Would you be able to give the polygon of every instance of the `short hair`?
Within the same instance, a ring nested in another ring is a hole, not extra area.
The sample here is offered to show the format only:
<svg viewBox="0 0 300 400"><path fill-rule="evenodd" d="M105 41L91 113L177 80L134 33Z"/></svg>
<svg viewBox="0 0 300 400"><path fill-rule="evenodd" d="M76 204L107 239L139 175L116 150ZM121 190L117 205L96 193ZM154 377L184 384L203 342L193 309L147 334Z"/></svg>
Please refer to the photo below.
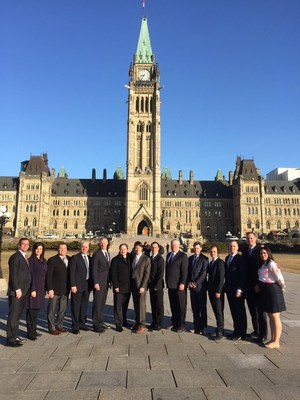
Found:
<svg viewBox="0 0 300 400"><path fill-rule="evenodd" d="M100 236L99 243L101 243L104 239L107 240L108 244L109 242L109 241L107 237L106 236L102 236L101 238Z"/></svg>
<svg viewBox="0 0 300 400"><path fill-rule="evenodd" d="M175 238L171 240L171 246L172 244L172 243L177 242L180 246L180 242L179 239Z"/></svg>
<svg viewBox="0 0 300 400"><path fill-rule="evenodd" d="M247 236L251 234L253 234L256 238L256 234L252 231L250 231L246 233L246 237Z"/></svg>
<svg viewBox="0 0 300 400"><path fill-rule="evenodd" d="M143 245L141 241L137 241L134 243L134 247L138 246L142 248L143 248Z"/></svg>
<svg viewBox="0 0 300 400"><path fill-rule="evenodd" d="M128 251L128 245L125 243L121 243L119 246L119 251L123 245L124 246L127 248Z"/></svg>
<svg viewBox="0 0 300 400"><path fill-rule="evenodd" d="M195 243L194 241L193 247L194 247L198 245L202 248L202 243L200 241L196 241Z"/></svg>
<svg viewBox="0 0 300 400"><path fill-rule="evenodd" d="M211 245L209 249L211 252L212 248L216 248L218 253L219 253L219 249L217 245Z"/></svg>
<svg viewBox="0 0 300 400"><path fill-rule="evenodd" d="M151 246L155 244L157 244L158 247L160 247L159 243L157 241L153 241L151 244Z"/></svg>
<svg viewBox="0 0 300 400"><path fill-rule="evenodd" d="M68 245L64 242L59 242L57 247L57 251L60 247L60 246L65 245L66 246Z"/></svg>
<svg viewBox="0 0 300 400"><path fill-rule="evenodd" d="M19 239L18 243L19 247L23 241L27 240L29 243L29 239L27 237L23 237Z"/></svg>

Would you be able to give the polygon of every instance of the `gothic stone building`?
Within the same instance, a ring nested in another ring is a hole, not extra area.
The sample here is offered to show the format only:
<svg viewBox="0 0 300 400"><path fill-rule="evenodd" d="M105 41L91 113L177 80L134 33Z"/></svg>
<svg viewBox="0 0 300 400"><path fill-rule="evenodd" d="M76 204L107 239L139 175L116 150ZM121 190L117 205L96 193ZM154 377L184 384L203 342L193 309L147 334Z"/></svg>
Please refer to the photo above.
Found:
<svg viewBox="0 0 300 400"><path fill-rule="evenodd" d="M56 178L54 170L48 167L48 155L34 156L21 164L21 171L18 177L0 177L0 205L6 205L12 215L5 228L7 232L19 237L24 235L35 237L49 233L57 234L61 238L68 234L80 237L91 231L104 233L115 232L125 232L130 235L168 233L173 235L188 234L194 237L202 237L214 240L223 240L229 232L240 237L251 230L259 234L277 230L298 230L300 218L299 212L300 180L290 181L268 181L261 176L253 160L241 160L238 156L234 173L230 172L228 180L218 171L213 181L195 181L192 170L186 181L179 170L178 179L173 180L167 168L161 174L160 155L160 72L153 53L146 18L142 18L141 26L137 49L129 69L126 180L121 169L117 168L112 179L108 179L105 170L101 179L96 179L96 171L93 169L91 179L69 179L63 167Z"/></svg>

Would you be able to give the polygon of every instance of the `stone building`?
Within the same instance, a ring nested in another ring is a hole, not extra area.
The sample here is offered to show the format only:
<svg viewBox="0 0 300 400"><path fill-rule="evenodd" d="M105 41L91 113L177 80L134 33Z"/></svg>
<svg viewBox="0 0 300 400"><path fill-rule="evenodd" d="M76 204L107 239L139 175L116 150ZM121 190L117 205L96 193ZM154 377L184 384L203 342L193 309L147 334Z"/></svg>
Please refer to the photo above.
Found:
<svg viewBox="0 0 300 400"><path fill-rule="evenodd" d="M92 170L90 179L69 179L66 171L63 167L56 176L55 170L48 167L48 155L31 156L29 161L22 162L19 177L0 177L0 205L6 205L12 215L5 227L6 233L19 237L24 236L38 237L50 233L56 234L61 238L71 234L81 237L90 232L102 234L124 232L130 235L143 234L157 235L162 233L206 238L212 240L224 240L230 233L239 237L244 236L247 231L255 231L258 235L285 230L291 232L299 230L299 220L300 179L292 180L265 180L260 174L253 160L243 160L237 156L235 169L226 180L221 171L217 171L215 179L210 181L195 181L193 170L185 180L180 170L177 179L172 179L170 172L166 167L161 173L160 156L160 72L153 53L146 18L142 18L140 33L136 52L129 69L126 179L121 168L117 167L112 179L108 178L105 169L100 180L96 178L96 170Z"/></svg>

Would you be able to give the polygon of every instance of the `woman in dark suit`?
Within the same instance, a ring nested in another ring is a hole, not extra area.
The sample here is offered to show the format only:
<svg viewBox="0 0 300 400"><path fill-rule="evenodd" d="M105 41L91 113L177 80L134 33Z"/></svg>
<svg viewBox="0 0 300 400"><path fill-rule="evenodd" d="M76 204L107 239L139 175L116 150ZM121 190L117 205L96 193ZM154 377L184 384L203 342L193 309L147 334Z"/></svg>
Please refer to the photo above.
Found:
<svg viewBox="0 0 300 400"><path fill-rule="evenodd" d="M32 276L30 295L28 307L26 312L27 332L29 340L36 340L39 335L36 330L37 326L37 317L40 310L43 307L45 299L45 285L47 266L46 260L44 256L44 246L42 242L36 242L33 246L32 253L29 259L29 266Z"/></svg>

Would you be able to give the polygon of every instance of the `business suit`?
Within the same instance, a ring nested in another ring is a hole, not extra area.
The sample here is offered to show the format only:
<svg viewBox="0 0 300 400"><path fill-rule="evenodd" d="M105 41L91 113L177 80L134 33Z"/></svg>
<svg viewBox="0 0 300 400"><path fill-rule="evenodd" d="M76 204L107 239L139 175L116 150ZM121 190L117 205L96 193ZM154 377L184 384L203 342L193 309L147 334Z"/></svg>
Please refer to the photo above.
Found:
<svg viewBox="0 0 300 400"><path fill-rule="evenodd" d="M232 336L242 337L242 338L246 336L247 324L247 320L245 307L244 300L244 289L246 278L246 265L244 259L240 254L236 253L233 257L230 263L230 256L227 256L225 260L226 271L225 272L225 280L226 292L233 321L233 325L234 329ZM236 297L237 291L241 291L241 297Z"/></svg>
<svg viewBox="0 0 300 400"><path fill-rule="evenodd" d="M122 325L127 325L126 317L130 295L131 289L130 282L131 278L130 257L128 253L125 259L120 253L111 260L110 274L110 278L113 286L114 300L114 317L115 323L117 328L122 328ZM118 292L114 292L117 287L119 290Z"/></svg>
<svg viewBox="0 0 300 400"><path fill-rule="evenodd" d="M9 307L7 323L7 340L8 344L14 344L18 336L19 323L21 316L22 312L25 306L27 306L29 292L32 279L31 273L29 268L29 264L26 260L23 254L19 250L9 258L9 272L8 291L7 291ZM22 292L22 296L18 299L16 296L16 291L20 289Z"/></svg>
<svg viewBox="0 0 300 400"><path fill-rule="evenodd" d="M172 324L174 329L176 329L184 327L186 315L187 297L187 293L186 289L188 273L188 258L186 254L180 251L175 254L171 252L167 254L166 267L166 283L168 290L169 299L172 316L171 318ZM183 285L185 286L184 290L179 290L179 285ZM171 259L171 254L173 255Z"/></svg>
<svg viewBox="0 0 300 400"><path fill-rule="evenodd" d="M152 314L152 327L161 327L163 323L164 315L163 293L164 283L164 279L163 281L165 266L165 262L162 256L158 253L151 256L150 261L151 259L151 268L149 282L149 287L150 299Z"/></svg>
<svg viewBox="0 0 300 400"><path fill-rule="evenodd" d="M254 331L258 336L258 339L263 340L267 335L267 315L263 312L261 302L261 294L255 292L254 288L258 283L258 271L261 265L260 256L260 250L259 246L255 244L256 245L251 248L248 247L243 250L242 255L244 257L246 265L245 297L251 318Z"/></svg>
<svg viewBox="0 0 300 400"><path fill-rule="evenodd" d="M135 262L135 258L133 259L131 267L131 289L132 293L135 312L135 316L136 326L145 326L146 322L146 293L148 286L148 282L150 274L151 267L150 258L142 253L136 265ZM140 293L140 288L144 288L144 292Z"/></svg>
<svg viewBox="0 0 300 400"><path fill-rule="evenodd" d="M206 278L208 263L208 258L201 253L198 255L193 255L189 257L188 276L188 286L190 290L191 308L192 306L194 328L196 332L197 331L204 332L204 328L207 327L207 306L206 283ZM196 287L191 286L192 282Z"/></svg>
<svg viewBox="0 0 300 400"><path fill-rule="evenodd" d="M91 289L90 269L91 263L91 258L87 256L89 261L89 270L88 272L84 260L82 252L71 257L69 265L70 282L71 290L71 300L72 322L72 330L75 334L81 329L86 329L85 325L87 308L88 308L89 296ZM72 290L73 286L77 288L77 292L73 294Z"/></svg>
<svg viewBox="0 0 300 400"><path fill-rule="evenodd" d="M67 308L69 290L68 279L68 267L70 260L70 256L66 256L66 264L58 254L48 259L48 267L46 277L46 288L48 292L53 290L54 294L54 297L49 299L47 314L48 324L48 328L50 333L54 331L58 328L59 330L63 329L63 324ZM55 320L56 308L57 310L57 318L55 322Z"/></svg>
<svg viewBox="0 0 300 400"><path fill-rule="evenodd" d="M93 290L93 309L92 313L93 317L93 327L95 331L99 331L99 329L103 329L104 319L104 309L107 297L109 279L110 257L107 251L107 258L101 249L100 249L93 253L91 264L92 268ZM95 286L98 283L100 290L96 290Z"/></svg>
<svg viewBox="0 0 300 400"><path fill-rule="evenodd" d="M219 336L223 336L224 326L224 292L225 266L224 261L219 258L216 258L209 263L208 270L208 275L207 288L211 305L216 319L216 334ZM216 298L216 294L220 294L220 298Z"/></svg>

